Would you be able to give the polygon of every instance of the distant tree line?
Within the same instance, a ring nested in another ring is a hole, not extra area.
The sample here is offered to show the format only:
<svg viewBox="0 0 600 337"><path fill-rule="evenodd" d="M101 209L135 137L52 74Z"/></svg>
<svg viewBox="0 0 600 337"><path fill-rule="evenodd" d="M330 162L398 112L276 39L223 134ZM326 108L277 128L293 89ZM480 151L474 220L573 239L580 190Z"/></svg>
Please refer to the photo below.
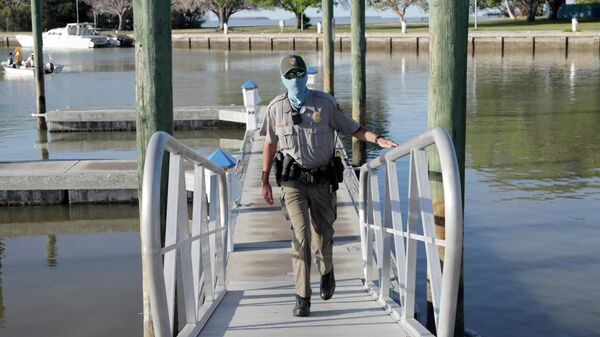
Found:
<svg viewBox="0 0 600 337"><path fill-rule="evenodd" d="M133 30L133 0L82 0L78 2L80 22L94 22L98 28L124 30ZM0 0L0 31L31 31L30 0ZM62 27L77 20L76 0L42 0L42 29L45 31L53 28ZM200 27L204 21L205 8L203 6L203 0L171 0L172 8L172 22L173 28L189 28Z"/></svg>
<svg viewBox="0 0 600 337"><path fill-rule="evenodd" d="M200 28L205 21L206 14L211 11L219 20L219 30L223 29L224 25L232 15L240 11L261 8L280 8L293 13L296 19L296 28L307 27L310 22L304 13L309 7L320 8L322 0L171 0L172 8L172 22L173 28ZM79 13L80 21L94 22L98 27L107 29L128 30L133 30L133 0L80 0L79 5ZM507 17L525 16L530 21L534 21L537 15L543 15L543 4L547 4L551 19L556 19L559 7L564 4L566 0L477 0L477 6L482 9L489 9L494 10ZM31 31L30 5L29 0L0 0L0 31ZM42 28L46 30L58 27L63 27L67 23L76 22L76 0L42 0ZM382 10L391 9L398 17L402 21L409 7L415 6L424 11L428 10L429 0L368 0L368 4L373 8ZM343 6L350 0L338 0ZM599 0L578 0L578 2L588 1L594 2ZM470 0L473 6L475 0Z"/></svg>

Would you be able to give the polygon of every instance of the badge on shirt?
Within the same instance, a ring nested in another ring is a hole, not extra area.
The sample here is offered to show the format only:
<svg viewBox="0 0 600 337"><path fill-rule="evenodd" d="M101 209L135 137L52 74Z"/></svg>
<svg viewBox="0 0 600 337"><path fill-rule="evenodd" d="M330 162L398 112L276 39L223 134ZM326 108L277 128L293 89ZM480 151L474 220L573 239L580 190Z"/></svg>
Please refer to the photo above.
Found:
<svg viewBox="0 0 600 337"><path fill-rule="evenodd" d="M320 123L321 119L321 114L319 110L318 110L314 112L313 117L313 118L316 123Z"/></svg>

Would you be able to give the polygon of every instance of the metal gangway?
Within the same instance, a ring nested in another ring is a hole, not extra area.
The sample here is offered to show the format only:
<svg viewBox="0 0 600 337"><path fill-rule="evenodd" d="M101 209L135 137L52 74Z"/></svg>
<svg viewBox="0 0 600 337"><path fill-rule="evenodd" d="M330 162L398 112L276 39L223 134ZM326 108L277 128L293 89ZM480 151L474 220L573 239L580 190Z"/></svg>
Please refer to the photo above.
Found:
<svg viewBox="0 0 600 337"><path fill-rule="evenodd" d="M289 244L290 230L277 206L266 207L260 195L262 137L255 131L246 131L242 155L243 187L240 200L232 200L227 173L166 133L158 132L152 136L148 147L144 170L141 221L142 261L146 277L150 311L155 336L300 336L315 335L352 336L380 335L391 336L433 336L415 317L417 260L417 243L424 242L434 310L437 336L452 336L461 266L463 227L460 179L453 144L444 129L432 129L363 165L358 181L351 167L347 167L345 182L338 191L338 214L334 260L338 287L334 298L326 302L314 295L310 318L293 317L294 292ZM445 240L437 239L434 227L426 148L430 147L439 154L442 170L445 211ZM161 239L161 173L166 152L169 157L165 232ZM397 160L409 156L408 183L398 182ZM408 187L407 214L402 214L399 187ZM392 278L397 279L395 290L400 296L396 301L391 300ZM318 275L313 275L313 289L318 289ZM441 267L439 250L443 251L445 264ZM384 182L384 191L380 191L380 177Z"/></svg>

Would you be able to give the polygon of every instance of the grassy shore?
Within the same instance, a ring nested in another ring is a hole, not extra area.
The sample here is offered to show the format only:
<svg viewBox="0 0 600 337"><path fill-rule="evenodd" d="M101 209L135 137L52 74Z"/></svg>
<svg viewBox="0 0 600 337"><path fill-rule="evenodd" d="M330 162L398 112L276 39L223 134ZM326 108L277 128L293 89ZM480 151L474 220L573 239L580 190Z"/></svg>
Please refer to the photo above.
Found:
<svg viewBox="0 0 600 337"><path fill-rule="evenodd" d="M515 20L505 19L484 20L478 21L478 26L477 31L533 31L540 30L549 31L553 30L558 31L571 31L571 20L551 20L544 18L538 18L535 22L531 23L527 22L524 18L519 18ZM243 26L230 28L231 33L280 33L279 27L273 26ZM366 25L366 32L378 32L383 33L387 32L396 33L401 32L401 24L399 23L371 23ZM600 31L600 19L579 19L578 31ZM414 22L408 24L407 28L409 32L426 32L428 29L428 22ZM215 28L202 28L198 29L174 30L173 33L210 33L215 32ZM350 33L350 25L346 24L336 25L336 32ZM289 26L284 29L284 33L296 33L299 31L294 28ZM303 31L309 33L316 33L316 26L311 26ZM474 23L470 21L469 26L469 30L474 30Z"/></svg>
<svg viewBox="0 0 600 337"><path fill-rule="evenodd" d="M571 20L550 20L546 18L537 18L535 22L531 23L527 22L524 18L519 18L515 20L505 19L482 20L478 21L478 27L476 31L559 31L564 32L571 31ZM278 26L241 26L239 27L230 27L230 33L264 34L273 34L281 32ZM371 23L366 25L366 31L374 33L397 33L401 32L401 26L399 22L397 23ZM579 19L578 31L600 31L600 19ZM198 33L203 34L216 33L216 28L201 28L197 29L177 29L173 30L173 34ZM413 22L408 24L408 32L427 32L428 28L428 22ZM336 32L345 33L350 33L350 25L346 24L336 25ZM19 34L28 34L28 32L0 32L0 36L13 36ZM284 33L291 34L300 32L294 28L296 27L288 26L284 29ZM305 33L317 33L316 24L304 30ZM475 31L473 21L469 21L469 31ZM133 31L120 31L121 34L133 34ZM105 31L105 33L114 34L116 31Z"/></svg>

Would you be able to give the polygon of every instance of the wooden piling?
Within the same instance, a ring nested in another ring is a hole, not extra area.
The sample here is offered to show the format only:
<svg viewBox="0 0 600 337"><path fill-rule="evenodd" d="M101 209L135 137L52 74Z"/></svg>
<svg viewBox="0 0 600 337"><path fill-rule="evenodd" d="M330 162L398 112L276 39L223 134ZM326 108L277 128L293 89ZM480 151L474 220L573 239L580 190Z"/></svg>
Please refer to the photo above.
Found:
<svg viewBox="0 0 600 337"><path fill-rule="evenodd" d="M170 1L150 0L134 0L135 61L136 75L136 137L139 186L138 192L141 201L143 168L147 145L151 136L157 131L163 131L173 134L172 62L171 29L171 5ZM143 328L145 337L154 336L149 300L147 290L148 276L143 267L143 305L144 313ZM166 203L166 193L161 193L161 230L164 234ZM163 169L162 190L166 192L168 169ZM168 156L164 156L163 167L167 167Z"/></svg>
<svg viewBox="0 0 600 337"><path fill-rule="evenodd" d="M333 29L332 23L333 19L333 0L324 0L322 3L323 40L323 53L322 57L323 69L323 85L324 91L334 96L334 52Z"/></svg>
<svg viewBox="0 0 600 337"><path fill-rule="evenodd" d="M32 31L32 36L34 44L34 71L36 83L36 112L38 115L36 118L36 126L38 130L47 130L47 125L44 116L46 108L44 74L43 47L41 23L41 0L31 0L31 7ZM8 44L8 37L7 39L7 46Z"/></svg>
<svg viewBox="0 0 600 337"><path fill-rule="evenodd" d="M437 0L430 3L429 46L430 62L428 104L429 108L428 119L428 128L443 127L451 136L455 147L461 179L461 186L464 206L464 176L465 154L467 51L468 1ZM429 173L431 181L431 194L438 238L445 239L443 189L440 162L436 151L429 151ZM462 271L458 295L454 336L464 337L464 305ZM428 291L428 301L427 326L429 330L435 333L435 327L431 302L430 291ZM440 256L443 262L444 258L442 250Z"/></svg>
<svg viewBox="0 0 600 337"><path fill-rule="evenodd" d="M366 51L365 28L365 2L362 0L352 0L351 5L351 47L352 69L352 118L362 125L365 125L366 119ZM366 162L366 143L356 138L352 138L352 161L353 165L360 166Z"/></svg>

